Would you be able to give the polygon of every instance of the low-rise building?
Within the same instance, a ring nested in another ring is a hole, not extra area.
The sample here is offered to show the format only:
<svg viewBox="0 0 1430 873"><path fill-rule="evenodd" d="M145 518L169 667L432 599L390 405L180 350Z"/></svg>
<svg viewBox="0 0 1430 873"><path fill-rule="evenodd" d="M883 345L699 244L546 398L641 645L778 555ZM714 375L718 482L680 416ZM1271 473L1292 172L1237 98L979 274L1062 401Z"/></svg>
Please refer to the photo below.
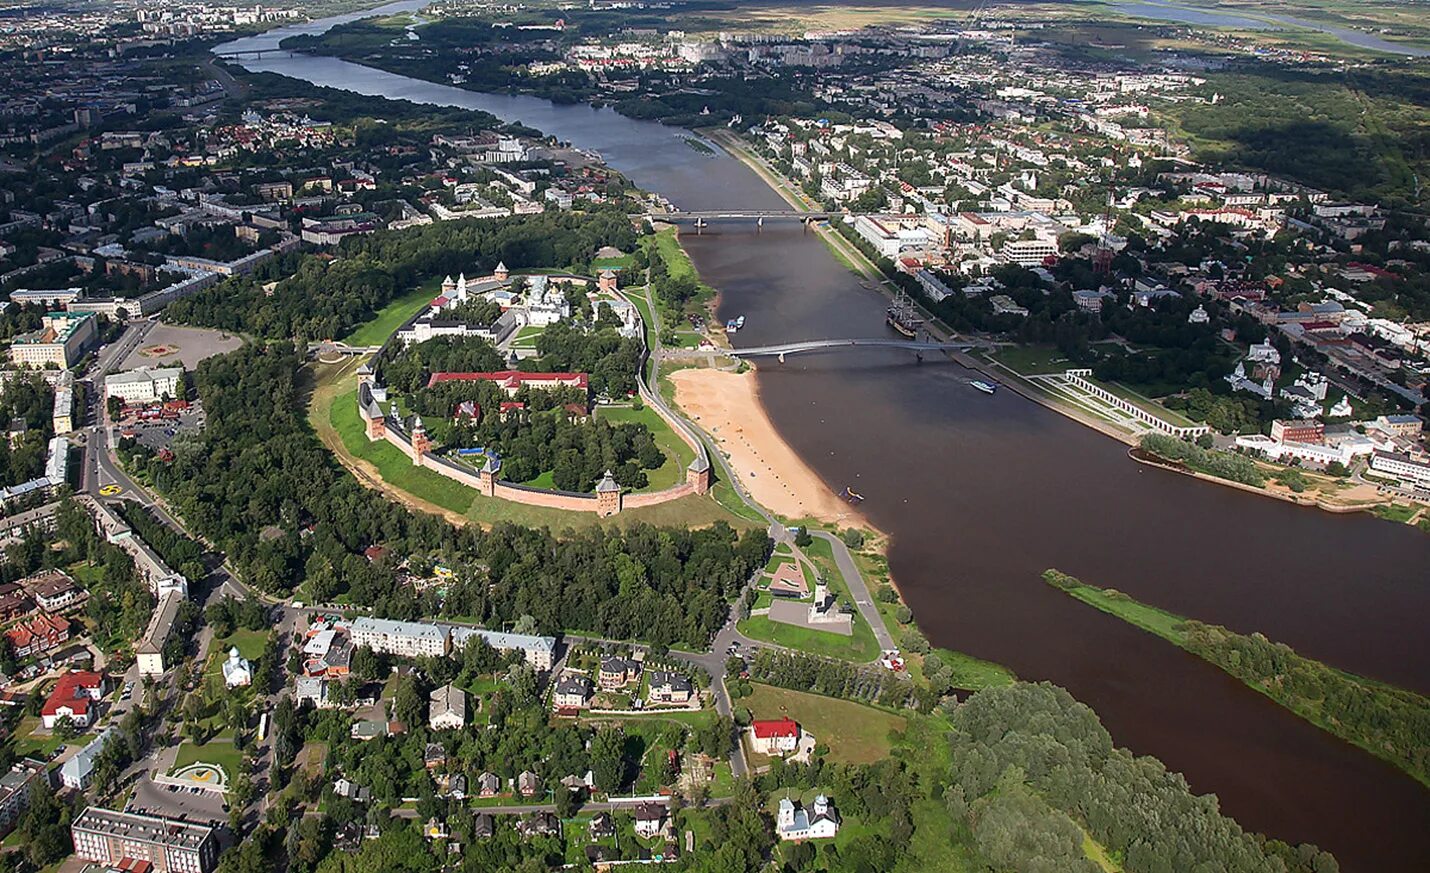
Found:
<svg viewBox="0 0 1430 873"><path fill-rule="evenodd" d="M71 623L60 615L41 615L29 621L18 625L5 632L17 658L23 658L54 650L70 638Z"/></svg>
<svg viewBox="0 0 1430 873"><path fill-rule="evenodd" d="M107 690L107 683L103 674L90 671L70 671L61 676L41 709L41 722L46 729L52 729L64 719L68 719L71 724L78 728L86 728L93 724L97 715L97 702L102 700Z"/></svg>
<svg viewBox="0 0 1430 873"><path fill-rule="evenodd" d="M434 730L448 730L464 727L467 719L467 700L466 692L450 683L431 692L429 699L429 727Z"/></svg>
<svg viewBox="0 0 1430 873"><path fill-rule="evenodd" d="M185 598L178 591L170 590L161 597L143 637L136 647L137 662L141 675L161 675L165 670L164 649L178 616L179 608Z"/></svg>
<svg viewBox="0 0 1430 873"><path fill-rule="evenodd" d="M1430 488L1430 461L1419 459L1404 453L1381 451L1376 451L1371 455L1370 468L1373 472L1389 476L1420 488Z"/></svg>
<svg viewBox="0 0 1430 873"><path fill-rule="evenodd" d="M451 647L453 651L463 650L475 638L480 638L499 652L521 651L527 663L537 670L542 671L550 670L554 661L556 637L495 631L478 628L454 627L450 629Z"/></svg>
<svg viewBox="0 0 1430 873"><path fill-rule="evenodd" d="M184 371L180 368L165 368L153 369L142 367L134 370L108 375L105 380L105 397L119 397L125 404L147 403L167 398L181 400Z"/></svg>
<svg viewBox="0 0 1430 873"><path fill-rule="evenodd" d="M581 708L586 706L592 694L592 683L588 677L578 674L569 674L564 676L556 683L553 693L553 704L557 709L570 708Z"/></svg>
<svg viewBox="0 0 1430 873"><path fill-rule="evenodd" d="M117 736L117 730L112 724L61 765L59 775L61 784L68 788L81 791L89 788L95 764L107 743Z"/></svg>
<svg viewBox="0 0 1430 873"><path fill-rule="evenodd" d="M47 570L25 579L21 583L41 609L51 613L61 612L85 600L88 594L81 588L77 586L69 575L60 570Z"/></svg>
<svg viewBox="0 0 1430 873"><path fill-rule="evenodd" d="M446 629L432 624L362 617L355 620L350 629L354 646L366 646L374 651L407 657L438 656L447 654L450 638Z"/></svg>
<svg viewBox="0 0 1430 873"><path fill-rule="evenodd" d="M644 838L651 838L662 834L666 832L668 821L668 809L663 803L639 803L634 812L634 829L636 834Z"/></svg>
<svg viewBox="0 0 1430 873"><path fill-rule="evenodd" d="M837 814L825 795L820 794L815 799L810 810L797 805L788 797L781 799L778 809L776 825L777 834L781 840L790 841L833 838L838 833L839 823Z"/></svg>
<svg viewBox="0 0 1430 873"><path fill-rule="evenodd" d="M253 676L253 664L243 657L236 646L229 650L229 656L222 666L222 672L226 688L246 687L252 684Z"/></svg>
<svg viewBox="0 0 1430 873"><path fill-rule="evenodd" d="M71 831L76 856L84 860L114 868L124 860L148 862L156 873L211 873L217 864L218 846L214 828L173 818L112 810L90 806L72 822Z"/></svg>
<svg viewBox="0 0 1430 873"><path fill-rule="evenodd" d="M755 752L767 755L778 755L792 752L797 749L800 736L800 728L797 722L787 717L783 717L777 720L754 720L751 725L751 744Z"/></svg>

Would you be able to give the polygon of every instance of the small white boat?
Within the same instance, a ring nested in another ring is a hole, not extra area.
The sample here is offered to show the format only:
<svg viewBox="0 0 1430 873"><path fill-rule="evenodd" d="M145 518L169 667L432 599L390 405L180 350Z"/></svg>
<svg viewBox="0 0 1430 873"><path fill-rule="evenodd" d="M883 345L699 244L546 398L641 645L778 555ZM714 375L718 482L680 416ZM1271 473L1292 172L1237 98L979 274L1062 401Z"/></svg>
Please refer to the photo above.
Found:
<svg viewBox="0 0 1430 873"><path fill-rule="evenodd" d="M969 384L981 392L992 395L997 391L997 385L983 380L971 380Z"/></svg>

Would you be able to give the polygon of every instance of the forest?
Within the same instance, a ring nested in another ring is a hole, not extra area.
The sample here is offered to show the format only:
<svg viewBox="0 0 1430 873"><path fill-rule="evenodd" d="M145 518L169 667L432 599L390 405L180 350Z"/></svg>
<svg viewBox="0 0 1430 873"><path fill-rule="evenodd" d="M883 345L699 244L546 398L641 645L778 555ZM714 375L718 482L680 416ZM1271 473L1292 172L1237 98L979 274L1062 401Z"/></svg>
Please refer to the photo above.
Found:
<svg viewBox="0 0 1430 873"><path fill-rule="evenodd" d="M338 260L316 255L271 260L252 275L229 280L169 305L165 312L168 320L279 339L295 338L301 342L341 338L358 325L373 318L377 310L429 277L462 273L487 274L501 261L514 270L555 266L585 267L600 248L608 245L628 251L634 247L637 235L619 208L590 213L549 213L489 221L438 222L430 225L345 239L337 249ZM260 287L271 281L279 282L270 297Z"/></svg>
<svg viewBox="0 0 1430 873"><path fill-rule="evenodd" d="M52 415L54 391L40 376L18 374L7 379L0 393L0 433L15 435L9 439L0 439L0 485L17 485L44 475L49 440L53 434ZM16 433L16 428L23 428L23 432Z"/></svg>
<svg viewBox="0 0 1430 873"><path fill-rule="evenodd" d="M500 525L487 532L474 527L458 529L439 519L410 512L359 484L331 458L298 412L302 357L286 344L251 344L229 355L207 359L195 370L195 383L210 422L201 435L176 441L171 463L136 448L135 461L179 511L188 524L224 550L246 581L269 593L290 592L304 584L314 600L345 594L354 602L373 606L376 615L406 619L436 613L439 605L400 588L391 569L369 564L360 554L367 546L384 543L400 553L440 553L463 571L440 609L494 626L531 614L544 633L576 628L611 638L640 638L656 644L702 646L725 621L729 603L749 576L766 561L772 544L762 530L738 534L724 523L697 530L671 530L638 526L623 532L590 531L558 538L549 531Z"/></svg>

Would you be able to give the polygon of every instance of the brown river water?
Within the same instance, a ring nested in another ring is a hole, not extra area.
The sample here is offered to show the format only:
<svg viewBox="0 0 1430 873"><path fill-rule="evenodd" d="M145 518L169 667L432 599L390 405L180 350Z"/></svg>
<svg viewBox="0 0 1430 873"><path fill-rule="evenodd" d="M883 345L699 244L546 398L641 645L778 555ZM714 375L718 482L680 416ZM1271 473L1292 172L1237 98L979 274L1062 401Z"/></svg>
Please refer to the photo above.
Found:
<svg viewBox="0 0 1430 873"><path fill-rule="evenodd" d="M1426 692L1429 688L1430 536L1366 516L1338 516L1240 492L1134 463L1120 444L1005 390L988 397L966 385L971 374L949 361L915 363L906 352L846 351L760 367L761 397L778 430L836 492L850 485L867 498L860 510L891 538L891 571L932 643L1008 664L1023 678L1052 680L1095 708L1119 744L1160 758L1247 827L1293 843L1310 840L1336 853L1346 871L1430 871L1430 793L1394 768L1322 732L1191 655L1047 588L1038 575L1050 566L1198 619L1265 634L1334 665ZM583 106L558 106L535 98L477 94L325 58L269 56L243 65L365 94L482 109L600 152L611 165L687 210L784 208L778 197L735 159L703 155L683 142L684 133ZM720 317L747 316L737 346L802 339L884 336L883 299L842 268L817 237L791 222L730 221L683 238L703 278L721 291ZM238 41L219 51L272 48L283 36L331 27L330 19ZM383 8L390 13L420 5L407 1Z"/></svg>

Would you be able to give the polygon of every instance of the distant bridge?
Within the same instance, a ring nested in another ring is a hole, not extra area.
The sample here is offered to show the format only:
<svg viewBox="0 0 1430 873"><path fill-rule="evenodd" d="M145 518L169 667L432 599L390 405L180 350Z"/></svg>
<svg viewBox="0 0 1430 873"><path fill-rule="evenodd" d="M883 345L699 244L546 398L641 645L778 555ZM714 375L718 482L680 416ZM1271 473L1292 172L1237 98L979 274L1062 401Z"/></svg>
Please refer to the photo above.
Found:
<svg viewBox="0 0 1430 873"><path fill-rule="evenodd" d="M730 357L740 358L777 356L782 360L787 354L810 353L860 348L907 350L919 353L928 352L954 352L971 350L975 345L965 342L946 342L890 339L886 338L860 338L856 339L834 339L806 341L733 349L723 353Z"/></svg>
<svg viewBox="0 0 1430 873"><path fill-rule="evenodd" d="M270 49L222 52L214 52L215 57L231 60L239 60L243 59L262 60L265 54L272 56L289 57L295 56L295 52L287 49L276 49Z"/></svg>
<svg viewBox="0 0 1430 873"><path fill-rule="evenodd" d="M728 210L726 211L684 211L647 213L643 217L652 221L675 222L703 221L729 219L763 220L772 219L826 220L837 216L862 214L831 211L767 210Z"/></svg>

